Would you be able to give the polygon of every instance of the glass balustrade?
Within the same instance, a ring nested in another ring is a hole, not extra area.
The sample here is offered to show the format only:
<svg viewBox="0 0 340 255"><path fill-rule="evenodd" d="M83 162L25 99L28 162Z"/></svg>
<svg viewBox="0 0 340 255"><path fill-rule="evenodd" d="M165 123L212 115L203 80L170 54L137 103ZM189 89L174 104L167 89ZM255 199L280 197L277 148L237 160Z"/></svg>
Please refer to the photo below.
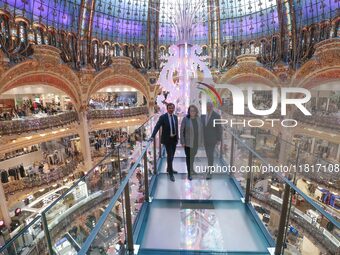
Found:
<svg viewBox="0 0 340 255"><path fill-rule="evenodd" d="M22 227L18 233L8 234L8 241L0 249L0 254L8 255L25 253L30 254L48 253L53 254L75 254L81 248L100 219L110 205L110 201L118 191L129 172L130 166L136 166L130 182L131 198L131 213L133 222L137 221L139 212L146 198L144 194L147 189L146 180L150 183L154 170L156 156L154 147L147 144L146 139L150 137L155 117L152 117L134 132L133 137L138 139L133 140L128 137L112 149L78 180L73 183L69 188L38 215L33 221ZM120 196L115 202L105 226L110 225L109 232L103 230L99 239L93 247L93 252L103 249L101 243L110 240L113 246L125 243L126 222L124 212L125 201L124 196ZM140 164L139 159L144 150L148 150L143 159L147 164ZM147 178L143 176L145 172L149 174Z"/></svg>
<svg viewBox="0 0 340 255"><path fill-rule="evenodd" d="M245 201L251 203L262 222L276 243L276 254L295 254L305 245L312 242L319 251L325 254L338 254L340 245L340 226L337 200L338 196L336 192L339 180L339 162L329 162L312 153L302 150L299 145L298 141L286 141L277 136L272 135L255 128L250 129L228 129L224 128L224 137L226 142L222 151L222 157L226 164L231 163L230 174L239 182L245 197Z"/></svg>

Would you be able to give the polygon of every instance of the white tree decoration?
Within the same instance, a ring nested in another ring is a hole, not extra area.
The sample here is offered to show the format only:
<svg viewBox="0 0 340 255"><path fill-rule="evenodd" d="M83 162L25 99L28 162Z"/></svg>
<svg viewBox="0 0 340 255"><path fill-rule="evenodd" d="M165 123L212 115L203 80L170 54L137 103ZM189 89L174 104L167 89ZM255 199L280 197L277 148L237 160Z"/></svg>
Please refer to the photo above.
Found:
<svg viewBox="0 0 340 255"><path fill-rule="evenodd" d="M200 46L192 44L195 31L199 24L194 18L205 1L185 0L180 1L176 0L174 6L175 14L171 20L171 25L175 32L177 41L176 45L171 45L169 49L169 55L165 56L161 58L165 63L160 74L158 82L163 90L169 92L166 101L175 103L177 106L177 112L184 113L190 102L190 86L192 78L197 78L197 72L199 71L203 72L204 78L211 78L211 74L209 69L204 62L208 57L201 57L202 50ZM165 98L162 95L157 97L157 105L162 106ZM175 82L173 77L177 77L178 78ZM205 22L203 19L201 22Z"/></svg>

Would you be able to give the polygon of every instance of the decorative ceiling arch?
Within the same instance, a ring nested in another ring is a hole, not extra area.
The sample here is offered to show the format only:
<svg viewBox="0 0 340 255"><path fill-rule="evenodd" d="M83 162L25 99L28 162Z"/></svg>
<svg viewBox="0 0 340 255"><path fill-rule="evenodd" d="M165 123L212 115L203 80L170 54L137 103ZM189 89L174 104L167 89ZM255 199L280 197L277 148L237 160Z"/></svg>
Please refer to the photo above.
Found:
<svg viewBox="0 0 340 255"><path fill-rule="evenodd" d="M329 68L321 69L315 72L310 76L306 77L302 82L297 85L300 87L302 87L307 89L311 89L327 83L338 81L340 85L340 82L340 65L335 67ZM340 88L340 86L339 85L339 90Z"/></svg>
<svg viewBox="0 0 340 255"><path fill-rule="evenodd" d="M249 83L249 85L251 84L253 89L256 90L270 90L271 88L271 86L265 84L260 82L254 81L256 80L251 80L251 82L243 82L239 84L232 84L235 85L241 85L239 86L242 90L246 90L248 88L246 88ZM227 88L220 87L216 89L219 94L222 98L226 96L231 95L231 91ZM223 87L223 84L222 85Z"/></svg>
<svg viewBox="0 0 340 255"><path fill-rule="evenodd" d="M280 82L277 76L272 72L264 67L256 60L256 56L252 55L242 55L237 58L237 64L227 71L220 79L218 83L222 84L226 83L234 85L249 83L249 84L254 83L267 85L271 87L276 87L280 86Z"/></svg>
<svg viewBox="0 0 340 255"><path fill-rule="evenodd" d="M64 92L71 98L74 103L79 103L79 100L73 90L69 86L65 80L61 79L53 74L49 73L48 73L31 72L24 75L19 76L21 77L16 77L4 83L0 82L1 89L0 90L0 94L1 94L11 89L24 86L31 85L29 86L40 85L44 85L51 86Z"/></svg>
<svg viewBox="0 0 340 255"><path fill-rule="evenodd" d="M334 38L323 41L319 43L315 46L315 52L313 58L308 61L297 71L292 80L292 86L297 87L303 87L309 89L316 87L322 84L334 81L340 81L340 38Z"/></svg>
<svg viewBox="0 0 340 255"><path fill-rule="evenodd" d="M87 95L87 103L89 100L91 95L103 88L110 86L129 86L134 88L141 92L146 98L149 103L151 98L150 87L148 80L137 70L130 64L131 59L126 57L114 57L112 63L112 67L106 69L97 74L93 79L90 84Z"/></svg>
<svg viewBox="0 0 340 255"><path fill-rule="evenodd" d="M61 63L59 55L59 50L51 46L43 45L36 45L34 49L33 59L27 60L11 68L2 74L0 78L0 94L1 94L13 88L25 86L29 85L33 86L38 85L45 85L54 87L66 93L71 99L76 109L79 109L80 101L80 84L77 75L67 66Z"/></svg>

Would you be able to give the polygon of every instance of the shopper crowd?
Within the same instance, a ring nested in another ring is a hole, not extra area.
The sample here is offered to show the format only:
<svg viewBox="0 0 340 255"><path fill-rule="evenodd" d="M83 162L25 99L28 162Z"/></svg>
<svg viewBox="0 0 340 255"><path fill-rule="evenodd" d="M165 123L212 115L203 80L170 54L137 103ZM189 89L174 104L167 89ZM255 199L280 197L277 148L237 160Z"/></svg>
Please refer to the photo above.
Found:
<svg viewBox="0 0 340 255"><path fill-rule="evenodd" d="M137 101L135 97L128 97L130 96L121 97L115 94L105 93L98 93L91 97L90 101L89 105L91 109L113 109L121 107L133 107L137 106Z"/></svg>
<svg viewBox="0 0 340 255"><path fill-rule="evenodd" d="M40 114L54 115L61 111L61 104L59 103L51 102L53 103L48 103L44 106L42 101L38 102L30 100L32 99L26 99L28 100L24 100L21 104L16 106L10 110L5 111L0 114L0 121L10 120L28 117L28 116L32 116ZM72 110L72 104L68 104L67 107L68 110Z"/></svg>

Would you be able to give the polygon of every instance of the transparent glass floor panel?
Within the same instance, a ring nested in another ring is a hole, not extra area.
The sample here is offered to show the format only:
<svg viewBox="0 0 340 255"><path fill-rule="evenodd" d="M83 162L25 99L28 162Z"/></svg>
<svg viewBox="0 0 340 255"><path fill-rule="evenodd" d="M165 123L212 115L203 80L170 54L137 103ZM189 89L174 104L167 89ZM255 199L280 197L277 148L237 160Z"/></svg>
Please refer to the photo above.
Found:
<svg viewBox="0 0 340 255"><path fill-rule="evenodd" d="M178 145L175 153L175 158L182 158L184 157L185 159L185 154L184 149L181 145ZM206 153L204 148L199 148L197 152L196 158L197 157L202 158L206 158Z"/></svg>
<svg viewBox="0 0 340 255"><path fill-rule="evenodd" d="M205 180L206 174L193 174L193 181L187 180L185 156L182 148L178 148L176 152L173 167L180 174L175 174L176 182L171 182L166 171L166 158L162 160L155 184L152 201L147 210L146 216L143 220L142 227L138 238L140 246L139 254L174 254L190 252L197 254L202 251L210 254L217 252L237 254L269 254L268 250L269 244L250 210L241 200L241 195L233 180L225 173L214 175L211 180ZM193 166L206 165L207 161L204 150L200 150Z"/></svg>
<svg viewBox="0 0 340 255"><path fill-rule="evenodd" d="M194 163L194 172L199 175L204 176L207 174L204 172L208 170L207 165L207 158L205 157L198 157L196 156ZM178 157L173 159L173 169L179 172L180 173L187 173L186 160L186 158L184 157ZM167 169L167 166L166 159L164 159L159 169L159 172L162 173L166 173ZM220 172L220 175L227 175L227 173ZM217 166L217 165L218 164L214 165ZM202 172L197 172L200 171Z"/></svg>
<svg viewBox="0 0 340 255"><path fill-rule="evenodd" d="M154 196L153 194L154 199L164 199L187 200L240 200L240 194L237 189L231 178L220 176L214 176L211 180L207 180L204 178L194 177L193 181L189 181L186 174L175 174L176 181L174 182L169 181L169 176L166 174L161 174L157 177L157 181L156 188Z"/></svg>
<svg viewBox="0 0 340 255"><path fill-rule="evenodd" d="M249 210L242 202L231 201L225 202L201 203L174 201L154 200L151 204L151 206L146 224L143 238L141 244L141 249L178 250L222 251L229 252L260 252L267 253L268 243Z"/></svg>

